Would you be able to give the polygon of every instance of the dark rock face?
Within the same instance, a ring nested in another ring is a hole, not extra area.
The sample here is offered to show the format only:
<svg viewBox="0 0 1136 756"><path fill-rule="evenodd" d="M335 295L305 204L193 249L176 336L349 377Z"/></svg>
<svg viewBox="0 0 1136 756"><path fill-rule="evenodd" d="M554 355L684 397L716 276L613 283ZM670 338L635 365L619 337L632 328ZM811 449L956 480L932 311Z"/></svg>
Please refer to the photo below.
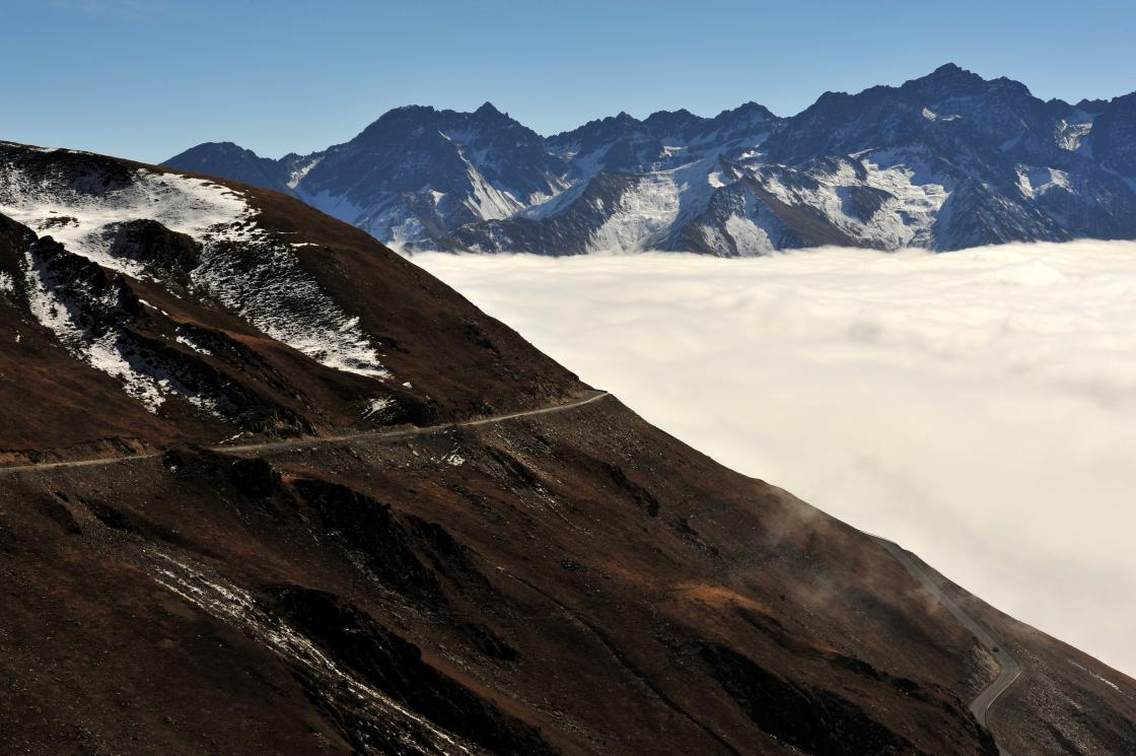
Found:
<svg viewBox="0 0 1136 756"><path fill-rule="evenodd" d="M433 573L420 562L411 546L412 538L405 527L392 516L389 506L344 487L327 481L302 479L294 482L293 486L298 495L319 514L323 526L327 531L336 533L364 555L370 567L379 578L401 592L425 598L437 598L440 594L440 588Z"/></svg>
<svg viewBox="0 0 1136 756"><path fill-rule="evenodd" d="M1102 168L1115 172L1130 179L1136 174L1136 92L1116 99L1103 106L1089 138L1089 143Z"/></svg>
<svg viewBox="0 0 1136 756"><path fill-rule="evenodd" d="M158 222L148 219L139 219L107 225L104 232L108 243L108 255L142 263L151 271L185 278L200 261L200 245L187 235L171 231Z"/></svg>
<svg viewBox="0 0 1136 756"><path fill-rule="evenodd" d="M304 158L289 156L271 165L232 145L202 145L170 160L171 165L284 189L386 241L414 248L520 251L552 255L657 248L726 256L762 254L778 249L836 243L890 249L913 245L942 251L1005 241L1136 238L1136 94L1105 101L1041 101L1019 82L1004 78L989 80L949 63L930 74L897 87L877 86L856 94L826 93L799 115L781 119L753 102L706 119L684 110L656 112L642 121L623 112L544 139L487 105L470 115L414 106L389 112L350 142ZM743 184L752 178L763 184L754 195Z"/></svg>
<svg viewBox="0 0 1136 756"><path fill-rule="evenodd" d="M1026 240L1066 241L1072 236L1050 218L1034 207L1008 202L1002 194L988 184L972 180L964 180L958 185L944 204L933 228L935 239L951 239L950 248L962 248L992 243Z"/></svg>
<svg viewBox="0 0 1136 756"><path fill-rule="evenodd" d="M918 752L910 742L872 721L860 708L829 691L812 691L794 685L763 669L752 661L730 649L718 646L704 646L700 654L710 668L713 675L730 695L762 729L809 753L839 755L905 753ZM996 755L998 749L994 748L983 752Z"/></svg>

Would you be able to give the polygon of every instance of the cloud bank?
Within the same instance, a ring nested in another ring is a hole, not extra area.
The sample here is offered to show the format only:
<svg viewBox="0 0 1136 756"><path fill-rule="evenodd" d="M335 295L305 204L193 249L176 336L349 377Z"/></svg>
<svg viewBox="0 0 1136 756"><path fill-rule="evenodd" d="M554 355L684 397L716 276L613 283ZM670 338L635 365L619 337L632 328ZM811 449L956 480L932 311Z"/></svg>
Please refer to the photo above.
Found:
<svg viewBox="0 0 1136 756"><path fill-rule="evenodd" d="M457 289L594 385L611 390L647 419L738 471L773 482L855 526L892 538L994 605L1136 677L1136 420L1136 243L1077 242L979 248L941 256L914 250L890 253L830 248L741 261L673 254L555 259L530 256L416 255L412 260Z"/></svg>

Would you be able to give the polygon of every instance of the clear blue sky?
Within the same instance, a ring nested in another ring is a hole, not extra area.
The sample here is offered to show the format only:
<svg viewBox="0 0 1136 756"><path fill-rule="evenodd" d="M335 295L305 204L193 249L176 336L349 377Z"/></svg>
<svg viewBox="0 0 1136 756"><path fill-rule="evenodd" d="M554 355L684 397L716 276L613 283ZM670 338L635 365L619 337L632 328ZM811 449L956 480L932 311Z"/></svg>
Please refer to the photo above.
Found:
<svg viewBox="0 0 1136 756"><path fill-rule="evenodd" d="M542 134L553 133L623 109L637 116L680 107L708 115L752 99L785 116L800 111L825 90L856 91L876 83L900 83L950 60L987 77L1005 75L1021 80L1042 98L1110 97L1136 90L1136 3L1061 0L834 1L652 0L402 0L274 0L0 0L0 64L4 85L0 139L83 148L156 162L203 140L231 140L273 157L291 150L305 152L347 140L390 107L412 103L471 110L487 99Z"/></svg>

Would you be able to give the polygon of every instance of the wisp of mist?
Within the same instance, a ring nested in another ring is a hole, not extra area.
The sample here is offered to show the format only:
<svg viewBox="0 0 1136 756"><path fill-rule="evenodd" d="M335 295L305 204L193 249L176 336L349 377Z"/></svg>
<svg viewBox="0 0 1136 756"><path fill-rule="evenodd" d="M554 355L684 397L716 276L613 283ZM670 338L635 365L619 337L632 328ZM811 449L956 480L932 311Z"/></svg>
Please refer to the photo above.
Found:
<svg viewBox="0 0 1136 756"><path fill-rule="evenodd" d="M734 261L672 253L564 258L423 254L411 258L595 386L608 389L648 420L736 470L774 483L857 527L892 538L995 606L1097 656L1133 676L1136 671L1136 378L1136 242L1075 242L986 247L945 254L909 250L894 253L828 248Z"/></svg>

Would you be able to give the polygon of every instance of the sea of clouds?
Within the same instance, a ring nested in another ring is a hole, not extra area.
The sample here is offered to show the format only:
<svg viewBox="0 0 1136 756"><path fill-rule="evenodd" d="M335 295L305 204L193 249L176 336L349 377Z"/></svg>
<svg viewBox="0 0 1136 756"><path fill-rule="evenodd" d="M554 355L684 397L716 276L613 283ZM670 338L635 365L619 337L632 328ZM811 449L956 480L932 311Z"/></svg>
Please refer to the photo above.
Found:
<svg viewBox="0 0 1136 756"><path fill-rule="evenodd" d="M987 247L946 254L912 250L895 253L829 248L738 261L664 253L569 258L420 254L412 259L597 387L609 389L645 418L738 471L773 482L857 527L892 538L997 607L1136 677L1136 306L1136 243L1078 242Z"/></svg>

